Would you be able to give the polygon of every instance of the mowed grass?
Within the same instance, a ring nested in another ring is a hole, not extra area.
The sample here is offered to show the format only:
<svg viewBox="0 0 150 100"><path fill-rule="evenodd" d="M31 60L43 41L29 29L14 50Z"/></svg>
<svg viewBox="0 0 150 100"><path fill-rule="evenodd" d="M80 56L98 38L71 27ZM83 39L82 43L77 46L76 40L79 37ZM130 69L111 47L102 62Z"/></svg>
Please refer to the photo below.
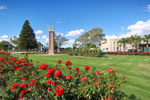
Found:
<svg viewBox="0 0 150 100"><path fill-rule="evenodd" d="M132 96L134 98L144 100L150 100L150 56L139 56L121 55L106 55L107 57L111 57L115 59L94 58L75 57L71 57L67 55L55 55L51 56L45 55L36 55L32 54L28 57L32 59L34 64L36 64L36 61L39 61L41 65L43 63L45 64L52 65L52 66L56 64L58 59L62 60L62 64L64 65L65 61L70 60L72 63L72 67L79 67L80 69L84 69L84 66L87 65L91 67L96 67L96 69L101 71L102 72L107 73L107 69L110 68L111 68L119 73L118 74L120 77L124 72L126 73L126 77L129 78L124 86L122 86L121 91L124 91L128 96ZM22 55L19 57L23 57Z"/></svg>

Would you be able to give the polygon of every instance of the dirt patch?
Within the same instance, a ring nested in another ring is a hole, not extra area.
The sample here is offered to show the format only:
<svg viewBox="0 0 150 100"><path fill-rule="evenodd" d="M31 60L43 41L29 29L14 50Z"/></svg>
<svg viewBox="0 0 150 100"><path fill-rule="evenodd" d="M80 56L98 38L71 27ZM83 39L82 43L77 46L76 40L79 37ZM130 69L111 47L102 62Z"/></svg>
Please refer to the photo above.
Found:
<svg viewBox="0 0 150 100"><path fill-rule="evenodd" d="M138 64L138 66L144 68L148 68L150 65L148 64Z"/></svg>

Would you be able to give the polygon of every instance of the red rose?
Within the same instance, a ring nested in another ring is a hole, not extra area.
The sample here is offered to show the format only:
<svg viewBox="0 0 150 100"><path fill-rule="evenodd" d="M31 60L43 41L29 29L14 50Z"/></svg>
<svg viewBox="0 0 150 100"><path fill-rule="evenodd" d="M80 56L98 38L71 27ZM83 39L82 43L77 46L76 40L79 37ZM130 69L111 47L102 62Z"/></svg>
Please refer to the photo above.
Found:
<svg viewBox="0 0 150 100"><path fill-rule="evenodd" d="M72 78L72 75L66 75L66 79L69 80Z"/></svg>
<svg viewBox="0 0 150 100"><path fill-rule="evenodd" d="M62 72L60 70L56 70L58 71L55 71L54 75L55 77L59 77L60 74L61 76Z"/></svg>
<svg viewBox="0 0 150 100"><path fill-rule="evenodd" d="M15 88L18 84L14 83L12 87L11 86L11 90L14 90Z"/></svg>
<svg viewBox="0 0 150 100"><path fill-rule="evenodd" d="M36 62L39 63L39 61Z"/></svg>
<svg viewBox="0 0 150 100"><path fill-rule="evenodd" d="M48 80L47 79L46 84L50 84L50 81Z"/></svg>
<svg viewBox="0 0 150 100"><path fill-rule="evenodd" d="M26 61L27 60L22 60L22 63L25 63Z"/></svg>
<svg viewBox="0 0 150 100"><path fill-rule="evenodd" d="M51 69L47 71L47 74L50 74L55 72L54 68L52 67Z"/></svg>
<svg viewBox="0 0 150 100"><path fill-rule="evenodd" d="M37 83L35 79L34 79L32 81L34 87Z"/></svg>
<svg viewBox="0 0 150 100"><path fill-rule="evenodd" d="M106 100L112 100L108 98L107 98Z"/></svg>
<svg viewBox="0 0 150 100"><path fill-rule="evenodd" d="M80 69L77 67L74 69L77 71Z"/></svg>
<svg viewBox="0 0 150 100"><path fill-rule="evenodd" d="M97 70L96 73L98 76L100 74L100 70Z"/></svg>
<svg viewBox="0 0 150 100"><path fill-rule="evenodd" d="M70 66L68 69L72 69Z"/></svg>
<svg viewBox="0 0 150 100"><path fill-rule="evenodd" d="M48 74L44 75L48 78L50 78L50 75Z"/></svg>
<svg viewBox="0 0 150 100"><path fill-rule="evenodd" d="M65 64L66 66L70 65L71 67L72 63L70 61L66 61Z"/></svg>
<svg viewBox="0 0 150 100"><path fill-rule="evenodd" d="M20 67L16 69L19 71L22 69Z"/></svg>
<svg viewBox="0 0 150 100"><path fill-rule="evenodd" d="M90 67L87 65L85 65L85 69L88 70L90 70Z"/></svg>
<svg viewBox="0 0 150 100"><path fill-rule="evenodd" d="M86 81L86 78L82 78L81 81L84 82Z"/></svg>
<svg viewBox="0 0 150 100"><path fill-rule="evenodd" d="M22 85L22 87L27 87L27 84L23 84L25 85Z"/></svg>
<svg viewBox="0 0 150 100"><path fill-rule="evenodd" d="M60 89L60 84L58 88L58 85L56 88L55 95L62 95L64 92L64 87L61 87Z"/></svg>
<svg viewBox="0 0 150 100"><path fill-rule="evenodd" d="M112 70L112 68L108 68L107 71L109 74Z"/></svg>
<svg viewBox="0 0 150 100"><path fill-rule="evenodd" d="M103 74L104 76L104 73L100 73Z"/></svg>
<svg viewBox="0 0 150 100"><path fill-rule="evenodd" d="M55 85L55 81L51 81L51 84L52 86Z"/></svg>
<svg viewBox="0 0 150 100"><path fill-rule="evenodd" d="M23 90L19 93L19 97L22 98L23 98L23 97L25 94L26 93L30 90Z"/></svg>
<svg viewBox="0 0 150 100"><path fill-rule="evenodd" d="M47 67L49 66L45 64L42 64L42 66L41 64L39 68L42 70L43 70Z"/></svg>
<svg viewBox="0 0 150 100"><path fill-rule="evenodd" d="M18 64L21 62L18 60L15 62Z"/></svg>
<svg viewBox="0 0 150 100"><path fill-rule="evenodd" d="M97 80L96 85L100 83L102 83L98 81Z"/></svg>
<svg viewBox="0 0 150 100"><path fill-rule="evenodd" d="M78 71L75 75L75 78L79 73Z"/></svg>
<svg viewBox="0 0 150 100"><path fill-rule="evenodd" d="M25 77L22 79L25 80L27 78Z"/></svg>
<svg viewBox="0 0 150 100"><path fill-rule="evenodd" d="M63 62L61 60L57 60L58 64L59 63Z"/></svg>

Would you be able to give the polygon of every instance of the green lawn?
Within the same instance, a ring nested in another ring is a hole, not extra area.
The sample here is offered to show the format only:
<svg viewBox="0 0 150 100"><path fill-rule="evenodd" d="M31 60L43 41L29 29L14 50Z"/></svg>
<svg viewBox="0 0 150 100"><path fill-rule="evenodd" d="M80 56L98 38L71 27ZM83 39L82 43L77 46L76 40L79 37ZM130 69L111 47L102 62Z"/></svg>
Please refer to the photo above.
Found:
<svg viewBox="0 0 150 100"><path fill-rule="evenodd" d="M80 69L83 69L85 65L89 65L90 67L94 66L99 70L102 72L107 73L107 69L110 68L117 71L118 73L118 75L122 75L123 72L125 72L127 77L129 78L129 79L126 85L122 87L122 90L130 96L130 94L133 98L135 94L136 99L149 100L150 100L150 56L139 56L121 55L107 55L107 57L111 57L115 59L111 59L93 58L74 57L70 57L67 55L56 55L52 56L44 55L35 55L33 54L28 57L32 59L35 64L37 62L35 61L40 61L40 64L44 63L46 64L53 65L57 64L56 60L61 59L63 65L65 62L65 61L69 60L73 63L72 66L75 67L80 67Z"/></svg>

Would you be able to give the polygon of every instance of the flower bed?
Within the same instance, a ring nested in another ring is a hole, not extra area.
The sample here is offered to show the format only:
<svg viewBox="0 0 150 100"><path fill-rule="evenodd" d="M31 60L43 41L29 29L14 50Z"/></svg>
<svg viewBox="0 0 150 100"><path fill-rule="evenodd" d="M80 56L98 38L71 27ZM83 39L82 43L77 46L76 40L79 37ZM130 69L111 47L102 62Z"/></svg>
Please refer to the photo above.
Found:
<svg viewBox="0 0 150 100"><path fill-rule="evenodd" d="M139 56L145 55L150 56L150 52L133 52L135 53L131 52L104 52L104 54L115 55L141 55Z"/></svg>
<svg viewBox="0 0 150 100"><path fill-rule="evenodd" d="M0 98L2 98L7 100L26 99L40 99L44 100L55 99L64 99L71 100L72 98L77 99L92 99L97 100L95 99L110 100L115 99L119 100L124 97L125 97L125 94L120 91L119 89L122 85L122 84L126 82L126 78L124 75L120 78L117 74L117 71L112 70L112 68L108 68L106 73L101 72L100 70L96 70L94 67L90 67L86 64L84 70L80 70L80 68L78 67L74 67L72 66L72 62L68 61L67 61L63 65L61 60L57 60L57 65L51 65L43 64L39 65L39 61L38 60L36 64L33 64L31 59L29 59L27 53L24 58L19 59L18 56L13 56L8 53L4 52L0 52L0 75L1 73L0 82L0 90L4 91L5 92L1 93Z"/></svg>

